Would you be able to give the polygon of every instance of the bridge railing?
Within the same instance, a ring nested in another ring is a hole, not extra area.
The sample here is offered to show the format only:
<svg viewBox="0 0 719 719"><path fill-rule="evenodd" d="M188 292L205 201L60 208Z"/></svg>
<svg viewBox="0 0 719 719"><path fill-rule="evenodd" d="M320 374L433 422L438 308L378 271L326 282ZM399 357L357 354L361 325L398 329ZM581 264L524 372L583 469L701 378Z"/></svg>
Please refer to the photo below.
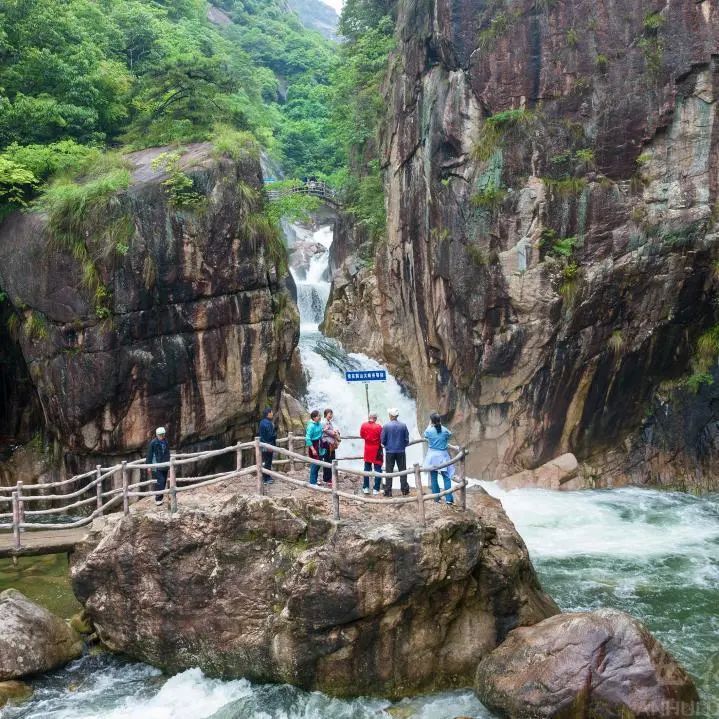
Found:
<svg viewBox="0 0 719 719"><path fill-rule="evenodd" d="M270 183L265 186L267 198L271 201L280 199L295 194L306 194L316 196L328 201L335 205L340 205L340 197L336 190L326 183L322 181L315 181L311 180L309 181L288 186L284 186L278 189L272 189L272 184Z"/></svg>
<svg viewBox="0 0 719 719"><path fill-rule="evenodd" d="M340 499L367 504L403 504L416 503L418 519L422 525L426 524L424 503L457 492L461 509L466 509L466 488L465 461L468 453L465 447L450 446L455 456L442 465L425 467L415 464L412 468L391 473L342 468L343 475L384 479L413 476L416 490L415 496L392 497L379 499L339 489L339 463L355 460L362 457L344 457L330 462L313 459L294 449L297 442L304 449L304 437L290 434L273 445L265 444L257 438L252 442L240 443L216 450L172 454L169 463L148 464L142 459L126 461L107 467L97 465L96 469L59 482L34 484L19 482L13 487L0 487L0 533L13 533L15 550L22 550L22 536L25 531L42 530L65 530L85 526L107 513L121 509L127 515L133 502L148 497L169 498L168 512L177 513L179 497L183 492L233 480L251 478L255 493L261 496L266 494L265 476L296 487L301 487L313 492L331 495L331 512L334 520L341 520ZM235 455L233 468L208 474L184 477L177 474L183 467L228 455ZM306 480L275 470L275 466L287 466L295 473L312 465L331 470L332 480L330 487L309 484ZM450 488L436 493L426 493L421 474L445 469L452 466L457 469ZM168 469L167 487L160 491L154 490L154 478L142 479L142 471ZM262 451L272 451L281 458L274 460L272 470L264 469L262 461ZM90 512L71 521L51 521L57 517L79 510L86 511L92 507ZM53 493L56 489L90 480L80 488L66 493ZM250 451L254 458L253 463L243 467L243 454ZM36 509L32 507L50 502L57 506ZM139 480L132 481L134 472L139 472ZM426 440L414 440L411 445L421 444Z"/></svg>

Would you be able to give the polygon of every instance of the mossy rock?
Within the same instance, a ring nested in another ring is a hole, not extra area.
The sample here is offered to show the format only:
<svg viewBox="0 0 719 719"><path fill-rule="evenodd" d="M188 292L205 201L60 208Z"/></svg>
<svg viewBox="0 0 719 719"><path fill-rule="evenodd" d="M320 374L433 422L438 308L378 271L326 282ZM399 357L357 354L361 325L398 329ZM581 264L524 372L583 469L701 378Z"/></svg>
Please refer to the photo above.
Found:
<svg viewBox="0 0 719 719"><path fill-rule="evenodd" d="M79 634L86 635L93 633L94 629L91 623L83 610L73 616L69 621L70 627Z"/></svg>
<svg viewBox="0 0 719 719"><path fill-rule="evenodd" d="M32 688L27 684L23 682L11 680L11 681L0 682L0 707L4 706L7 702L19 703L28 699L33 693Z"/></svg>

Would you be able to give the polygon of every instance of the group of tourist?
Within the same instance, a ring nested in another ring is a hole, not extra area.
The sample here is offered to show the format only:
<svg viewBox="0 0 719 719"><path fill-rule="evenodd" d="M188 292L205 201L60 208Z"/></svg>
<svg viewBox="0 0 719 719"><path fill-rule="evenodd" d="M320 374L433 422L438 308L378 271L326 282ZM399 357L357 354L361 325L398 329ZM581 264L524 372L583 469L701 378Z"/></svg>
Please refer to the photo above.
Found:
<svg viewBox="0 0 719 719"><path fill-rule="evenodd" d="M391 407L388 411L389 420L384 426L379 423L377 413L371 412L360 428L359 434L364 443L364 471L380 473L390 474L395 471L400 473L400 487L402 495L409 495L410 489L406 472L406 450L410 443L408 426L399 419L399 410ZM313 410L306 428L305 441L308 456L312 459L327 463L323 466L315 463L310 464L309 485L318 485L320 467L322 470L322 482L328 485L332 483L331 463L336 459L336 452L342 439L340 431L334 423L333 409L326 408L321 416L320 410ZM440 416L434 412L423 435L429 445L423 466L442 468L430 471L431 490L434 495L440 493L438 477L441 472L445 490L450 490L455 465L441 466L452 461L448 449L452 432L442 424ZM156 436L149 444L146 462L151 465L170 462L170 450L164 426L156 429ZM259 424L258 435L262 444L273 446L277 444L277 432L272 409L267 407ZM386 477L383 490L381 477L375 476L372 489L370 489L370 475L366 474L363 483L363 493L391 497L393 489L393 477ZM168 473L167 467L149 470L155 481L156 503L162 504ZM272 483L271 473L274 451L262 449L263 478L265 483ZM453 494L444 495L448 504L453 504Z"/></svg>
<svg viewBox="0 0 719 719"><path fill-rule="evenodd" d="M364 442L363 458L365 472L381 473L390 474L395 471L399 473L401 494L407 496L410 492L406 471L406 450L410 443L408 426L399 419L399 410L391 407L388 411L389 420L383 427L378 421L378 415L372 411L360 428L359 435ZM443 467L430 472L432 494L440 493L438 477L441 472L444 481L444 490L450 489L454 471L454 465L442 466L452 460L447 449L452 432L442 424L440 416L434 412L430 418L430 423L424 434L429 447L424 462L425 467ZM333 422L334 415L332 409L324 409L324 420L320 418L318 409L311 412L305 435L305 443L310 458L331 464L335 458L337 449L341 441L341 434ZM370 475L366 474L363 481L363 493L391 497L394 477L386 477L382 491L382 477L374 476L373 488L370 490ZM317 485L320 465L311 464L309 484ZM323 466L323 483L332 484L332 471L329 466ZM452 493L445 496L448 504L454 503Z"/></svg>

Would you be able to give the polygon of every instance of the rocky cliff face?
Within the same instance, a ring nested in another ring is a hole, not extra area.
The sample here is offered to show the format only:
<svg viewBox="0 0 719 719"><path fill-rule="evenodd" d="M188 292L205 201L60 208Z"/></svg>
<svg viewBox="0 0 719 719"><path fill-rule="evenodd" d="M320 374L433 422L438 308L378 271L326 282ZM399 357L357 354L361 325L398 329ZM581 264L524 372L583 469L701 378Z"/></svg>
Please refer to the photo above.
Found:
<svg viewBox="0 0 719 719"><path fill-rule="evenodd" d="M198 145L187 149L177 168L192 180L196 194L193 207L179 207L173 201L167 172L153 162L163 150L150 150L129 155L133 175L129 188L118 194L110 206L114 217L130 224L126 244L104 249L90 227L85 241L105 293L99 309L97 296L84 287L81 264L51 230L46 217L36 213L11 215L0 227L0 283L13 307L14 333L9 335L6 322L0 330L4 342L13 346L18 366L2 366L0 373L24 372L32 387L31 398L41 406L43 422L32 431L45 430L64 455L69 472L108 458L140 452L157 425L166 425L173 446L219 441L228 442L249 434L263 403L278 399L288 361L297 341L298 319L289 295L284 250L263 221L260 163L249 154L239 161L215 156L210 146ZM15 418L14 426L22 425L23 408L2 408Z"/></svg>
<svg viewBox="0 0 719 719"><path fill-rule="evenodd" d="M329 521L329 502L321 494L272 486L267 497L250 496L251 490L236 483L218 492L196 490L181 497L179 514L174 517L136 505L128 517L114 516L91 534L72 556L72 584L103 641L111 648L173 672L198 665L209 675L288 683L337 695L405 696L436 688L471 685L478 661L499 644L514 627L535 624L559 610L540 588L523 542L497 502L479 489L468 493L469 513L428 505L428 527L417 526L415 506L356 506L343 502L341 523Z"/></svg>
<svg viewBox="0 0 719 719"><path fill-rule="evenodd" d="M717 116L719 12L716 3L638 0L620 5L599 0L488 2L481 0L399 1L396 51L387 80L389 110L382 138L388 209L388 236L370 265L358 262L351 232L339 237L345 259L337 271L324 331L384 358L416 391L421 414L437 407L474 447L471 470L488 478L540 464L566 451L574 452L599 483L661 480L681 472L696 473L695 447L679 446L675 453L640 429L661 381L688 374L697 336L715 321L716 202L719 153ZM693 435L713 432L714 413ZM660 467L640 461L646 455L655 457Z"/></svg>

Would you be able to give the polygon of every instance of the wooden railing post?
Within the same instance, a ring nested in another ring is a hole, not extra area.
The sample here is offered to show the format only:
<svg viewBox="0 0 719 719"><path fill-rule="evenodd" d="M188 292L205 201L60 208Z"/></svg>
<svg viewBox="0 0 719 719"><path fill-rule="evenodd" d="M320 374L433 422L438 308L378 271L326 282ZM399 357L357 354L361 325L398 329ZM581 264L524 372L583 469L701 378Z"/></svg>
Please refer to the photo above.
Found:
<svg viewBox="0 0 719 719"><path fill-rule="evenodd" d="M293 432L288 432L288 448L289 452L294 452L294 436ZM296 468L296 463L294 457L290 457L290 470L295 472Z"/></svg>
<svg viewBox="0 0 719 719"><path fill-rule="evenodd" d="M466 468L465 463L466 453L466 449L463 445L460 450L461 454L459 465L459 470L458 472L460 481L462 485L460 489L460 506L462 510L466 510Z"/></svg>
<svg viewBox="0 0 719 719"><path fill-rule="evenodd" d="M102 486L103 483L101 477L101 465L97 464L96 467L96 510L101 516L103 512L103 500L102 493L103 495Z"/></svg>
<svg viewBox="0 0 719 719"><path fill-rule="evenodd" d="M254 441L255 447L256 477L258 495L263 496L265 493L264 479L262 471L262 454L260 444L260 438L256 436Z"/></svg>
<svg viewBox="0 0 719 719"><path fill-rule="evenodd" d="M420 524L424 527L426 524L424 500L424 496L420 466L420 465L416 463L414 465L415 482L417 491L418 513Z"/></svg>
<svg viewBox="0 0 719 719"><path fill-rule="evenodd" d="M129 486L127 467L127 461L123 461L121 464L122 492L123 500L123 513L127 516L129 513L129 507L128 484Z"/></svg>
<svg viewBox="0 0 719 719"><path fill-rule="evenodd" d="M177 513L177 486L175 462L174 456L170 458L169 477L170 510L171 515Z"/></svg>
<svg viewBox="0 0 719 719"><path fill-rule="evenodd" d="M236 471L238 476L242 468L242 453L241 444L239 441L236 446Z"/></svg>
<svg viewBox="0 0 719 719"><path fill-rule="evenodd" d="M332 497L333 517L336 521L340 521L340 507L338 491L338 460L332 460Z"/></svg>
<svg viewBox="0 0 719 719"><path fill-rule="evenodd" d="M12 511L13 517L12 528L14 539L14 546L16 550L19 550L21 546L20 527L20 515L18 495L17 490L11 494L12 500Z"/></svg>
<svg viewBox="0 0 719 719"><path fill-rule="evenodd" d="M25 519L25 514L23 496L23 481L18 481L16 486L18 498L19 522L20 524L24 523Z"/></svg>

